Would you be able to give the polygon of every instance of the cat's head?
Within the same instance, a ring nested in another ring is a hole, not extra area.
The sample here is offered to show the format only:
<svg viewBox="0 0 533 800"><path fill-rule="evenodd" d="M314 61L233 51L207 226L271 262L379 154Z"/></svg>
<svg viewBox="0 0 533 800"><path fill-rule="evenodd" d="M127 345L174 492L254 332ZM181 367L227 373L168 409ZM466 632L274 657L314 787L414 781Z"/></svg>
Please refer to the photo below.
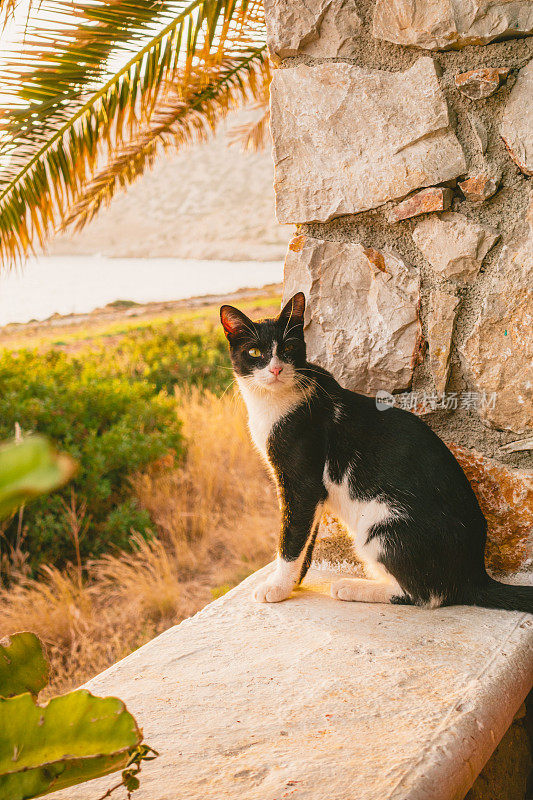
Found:
<svg viewBox="0 0 533 800"><path fill-rule="evenodd" d="M298 292L288 302L276 318L254 322L242 312L230 305L223 305L220 310L221 322L230 346L230 354L235 374L251 390L273 393L279 393L295 389L299 384L298 370L306 365L306 349L303 332L305 297L302 292Z"/></svg>

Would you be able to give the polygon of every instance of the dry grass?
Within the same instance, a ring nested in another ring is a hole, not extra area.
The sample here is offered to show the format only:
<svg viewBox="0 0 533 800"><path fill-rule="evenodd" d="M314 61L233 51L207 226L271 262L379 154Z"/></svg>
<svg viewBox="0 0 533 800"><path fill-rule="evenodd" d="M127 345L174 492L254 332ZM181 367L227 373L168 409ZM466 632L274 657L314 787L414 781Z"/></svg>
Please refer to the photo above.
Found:
<svg viewBox="0 0 533 800"><path fill-rule="evenodd" d="M185 460L177 467L170 456L134 478L135 492L156 523L158 538L148 542L134 535L135 552L108 555L86 566L82 579L76 567L63 571L45 567L39 580L22 579L0 594L0 636L20 630L33 630L45 643L53 666L50 693L72 688L125 655L161 631L187 617L270 559L274 551L278 520L275 492L250 442L241 399L229 394L220 399L212 395L193 392L176 397L188 444Z"/></svg>

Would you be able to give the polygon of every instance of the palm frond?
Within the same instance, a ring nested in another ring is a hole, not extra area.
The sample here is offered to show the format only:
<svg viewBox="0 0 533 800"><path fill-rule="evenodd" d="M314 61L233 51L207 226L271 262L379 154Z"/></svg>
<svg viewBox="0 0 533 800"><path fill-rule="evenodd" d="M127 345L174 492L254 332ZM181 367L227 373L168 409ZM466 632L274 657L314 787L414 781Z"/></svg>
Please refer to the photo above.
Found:
<svg viewBox="0 0 533 800"><path fill-rule="evenodd" d="M0 0L0 32L6 27L7 23L13 20L15 15L15 11L17 4L17 0Z"/></svg>
<svg viewBox="0 0 533 800"><path fill-rule="evenodd" d="M179 149L192 143L205 140L216 128L217 124L234 108L264 92L263 86L270 83L270 66L264 45L236 58L227 56L209 68L205 64L190 73L185 86L183 81L169 87L161 103L157 106L149 124L133 139L113 154L108 163L89 183L64 223L64 227L74 224L78 230L94 217L103 205L108 205L117 190L130 184L151 167L160 149Z"/></svg>
<svg viewBox="0 0 533 800"><path fill-rule="evenodd" d="M201 91L214 91L222 99L230 77L223 72L227 50L234 61L233 87L239 83L239 64L250 83L256 71L247 67L264 48L259 0L194 0L186 4L177 0L94 0L101 17L91 29L88 45L85 15L96 13L84 5L81 23L58 28L58 14L44 31L41 16L38 32L30 27L26 43L16 61L0 59L0 78L9 100L0 111L0 165L0 258L7 263L22 257L38 242L42 244L71 215L69 211L83 199L87 185L100 174L107 161L128 152L146 151L145 164L151 160L146 138L168 143L173 125L163 123L171 93L180 100L181 119L186 119L188 106L193 117L202 108ZM73 8L69 0L43 0L41 8L51 12ZM129 30L122 36L110 42L123 25ZM140 167L124 172L132 177Z"/></svg>
<svg viewBox="0 0 533 800"><path fill-rule="evenodd" d="M57 113L64 113L66 102L71 112L74 104L83 102L84 96L97 89L101 82L112 75L107 63L113 53L124 51L125 56L135 54L143 44L145 37L173 19L188 4L162 0L128 0L118 3L114 0L102 0L74 5L70 0L45 0L45 5L34 18L30 15L23 37L30 42L19 53L15 42L3 62L2 81L3 94L14 100L7 122L11 135L26 128L36 113L40 121L40 130L42 134L55 125ZM46 18L53 15L53 21L46 25Z"/></svg>
<svg viewBox="0 0 533 800"><path fill-rule="evenodd" d="M230 144L236 145L240 145L243 151L256 152L264 149L271 143L270 126L269 85L266 85L264 94L251 110L255 111L255 114L243 124L234 126L230 132Z"/></svg>

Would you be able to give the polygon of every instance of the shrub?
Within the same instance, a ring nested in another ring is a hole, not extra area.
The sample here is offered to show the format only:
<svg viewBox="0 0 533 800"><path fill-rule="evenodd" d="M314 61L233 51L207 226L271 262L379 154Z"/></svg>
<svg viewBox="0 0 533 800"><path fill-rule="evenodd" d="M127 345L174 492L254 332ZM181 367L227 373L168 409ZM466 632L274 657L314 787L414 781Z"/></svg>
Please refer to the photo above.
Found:
<svg viewBox="0 0 533 800"><path fill-rule="evenodd" d="M46 434L62 449L78 461L79 471L68 488L50 498L40 499L23 511L24 546L30 553L30 566L35 567L43 562L62 564L75 558L75 543L72 536L72 499L84 513L80 551L83 559L98 555L114 546L125 547L132 527L144 535L149 535L150 521L147 513L137 508L131 492L129 476L171 450L179 454L182 448L182 439L174 400L145 380L132 380L126 371L114 370L113 352L106 353L104 359L96 353L74 358L58 351L45 352L20 351L0 354L0 439L12 436L17 422L24 432L34 431ZM7 526L4 535L10 547L19 546L20 531L19 518L17 514Z"/></svg>
<svg viewBox="0 0 533 800"><path fill-rule="evenodd" d="M204 317L186 327L173 321L153 322L100 338L94 346L70 354L58 349L41 352L26 349L0 352L0 438L12 437L17 422L24 433L32 431L45 434L79 463L79 470L68 488L50 498L45 498L24 509L21 528L19 515L10 521L4 533L8 548L20 552L21 529L24 535L23 549L30 552L28 563L31 571L44 562L60 566L76 557L76 535L80 537L80 556L83 561L114 549L127 549L132 529L147 539L154 527L149 512L140 507L131 488L131 477L153 462L170 453L179 459L183 449L178 406L174 397L175 386L182 388L193 386L221 394L232 380L226 342L216 319L206 321Z"/></svg>
<svg viewBox="0 0 533 800"><path fill-rule="evenodd" d="M169 394L173 392L175 386L196 386L219 394L231 382L230 365L227 344L219 326L204 326L199 330L184 329L175 322L170 321L137 328L121 339L115 350L116 358L126 373L136 380L142 378L154 384L157 390L166 390Z"/></svg>

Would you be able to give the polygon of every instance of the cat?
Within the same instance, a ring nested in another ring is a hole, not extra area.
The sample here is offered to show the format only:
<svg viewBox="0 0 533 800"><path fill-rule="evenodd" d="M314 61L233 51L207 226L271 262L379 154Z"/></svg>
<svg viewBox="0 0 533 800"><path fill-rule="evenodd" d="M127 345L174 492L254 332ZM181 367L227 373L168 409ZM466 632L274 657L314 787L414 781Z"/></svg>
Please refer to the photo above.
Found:
<svg viewBox="0 0 533 800"><path fill-rule="evenodd" d="M269 466L276 481L282 516L282 523L275 571L255 590L255 599L261 602L283 602L304 577L310 565L320 517L325 507L344 522L370 579L341 578L331 585L332 597L345 601L386 602L431 607L465 604L533 613L533 586L515 586L497 582L486 573L484 558L487 524L468 480L447 446L418 416L398 408L378 409L374 398L342 388L329 372L307 361L304 334L305 295L298 291L283 308L277 318L254 322L233 306L223 305L220 310L221 322L229 344L234 373L248 411L250 432L253 442Z"/></svg>

